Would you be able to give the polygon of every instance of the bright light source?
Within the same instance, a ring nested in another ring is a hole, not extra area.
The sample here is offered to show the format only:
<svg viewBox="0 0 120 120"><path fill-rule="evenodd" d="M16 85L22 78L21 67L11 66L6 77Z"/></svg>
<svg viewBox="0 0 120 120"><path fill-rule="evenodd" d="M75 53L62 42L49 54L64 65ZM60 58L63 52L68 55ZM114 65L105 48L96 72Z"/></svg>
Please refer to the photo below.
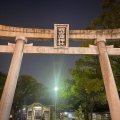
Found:
<svg viewBox="0 0 120 120"><path fill-rule="evenodd" d="M67 113L69 112L64 112L65 115L69 114Z"/></svg>
<svg viewBox="0 0 120 120"><path fill-rule="evenodd" d="M58 89L58 87L55 87L54 90L57 91Z"/></svg>
<svg viewBox="0 0 120 120"><path fill-rule="evenodd" d="M42 107L39 106L37 106L33 108L37 108L37 109Z"/></svg>
<svg viewBox="0 0 120 120"><path fill-rule="evenodd" d="M27 108L23 108L23 111L27 110L25 109Z"/></svg>

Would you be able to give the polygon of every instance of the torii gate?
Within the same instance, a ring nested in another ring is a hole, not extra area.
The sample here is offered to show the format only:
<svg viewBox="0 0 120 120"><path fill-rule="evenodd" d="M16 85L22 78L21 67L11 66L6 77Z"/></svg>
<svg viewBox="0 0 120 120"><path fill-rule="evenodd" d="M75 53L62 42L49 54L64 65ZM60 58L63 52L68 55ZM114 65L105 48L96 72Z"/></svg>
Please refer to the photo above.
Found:
<svg viewBox="0 0 120 120"><path fill-rule="evenodd" d="M0 25L0 37L4 39L11 39L11 38L16 40L16 44L0 45L0 52L5 53L13 53L13 55L11 63L5 85L1 100L0 107L0 120L8 120L11 108L15 90L19 73L20 68L23 54L24 53L51 54L81 54L94 55L98 55L102 72L107 98L110 110L112 120L120 120L120 102L115 82L108 55L120 55L120 48L113 48L113 46L108 47L106 46L105 45L106 40L116 40L120 39L120 28L118 29L98 30L70 30L69 32L69 25L67 24L55 24L54 26L54 30L48 29L44 29L24 28L15 27ZM54 38L54 47L48 47L34 46L31 44L24 44L27 42L27 38L28 40L33 39L31 40L46 41L46 40L53 41ZM97 46L81 47L69 47L69 40L76 41L94 41Z"/></svg>

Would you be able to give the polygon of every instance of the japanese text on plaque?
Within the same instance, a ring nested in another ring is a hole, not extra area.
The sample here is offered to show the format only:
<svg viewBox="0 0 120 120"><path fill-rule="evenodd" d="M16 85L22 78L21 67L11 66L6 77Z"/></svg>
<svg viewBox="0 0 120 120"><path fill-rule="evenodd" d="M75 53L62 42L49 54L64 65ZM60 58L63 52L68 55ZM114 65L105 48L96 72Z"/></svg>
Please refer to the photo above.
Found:
<svg viewBox="0 0 120 120"><path fill-rule="evenodd" d="M58 27L57 30L57 46L65 46L66 44L66 28L64 27Z"/></svg>

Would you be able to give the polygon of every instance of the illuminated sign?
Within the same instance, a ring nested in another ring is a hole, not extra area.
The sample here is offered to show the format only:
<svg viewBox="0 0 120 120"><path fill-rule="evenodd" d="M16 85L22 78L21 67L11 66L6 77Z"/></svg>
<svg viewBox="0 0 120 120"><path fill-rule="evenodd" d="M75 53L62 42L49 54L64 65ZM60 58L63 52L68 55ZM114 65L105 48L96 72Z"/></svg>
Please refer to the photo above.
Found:
<svg viewBox="0 0 120 120"><path fill-rule="evenodd" d="M67 24L55 24L54 27L54 48L68 48L69 40L68 35L69 37L69 25Z"/></svg>

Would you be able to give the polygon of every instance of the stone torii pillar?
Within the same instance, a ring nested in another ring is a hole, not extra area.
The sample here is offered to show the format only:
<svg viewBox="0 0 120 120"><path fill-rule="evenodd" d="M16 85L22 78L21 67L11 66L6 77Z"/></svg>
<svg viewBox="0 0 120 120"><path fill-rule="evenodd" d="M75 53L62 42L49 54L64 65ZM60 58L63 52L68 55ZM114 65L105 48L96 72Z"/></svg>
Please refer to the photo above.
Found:
<svg viewBox="0 0 120 120"><path fill-rule="evenodd" d="M0 120L9 120L9 116L12 104L15 91L17 82L20 69L22 59L23 55L23 50L25 42L27 42L27 40L24 36L20 35L16 37L16 43L12 59L11 64L9 69L8 74L5 85L2 96L1 100L0 111Z"/></svg>
<svg viewBox="0 0 120 120"><path fill-rule="evenodd" d="M98 47L99 55L99 59L102 72L104 84L105 86L107 98L109 105L111 116L112 120L120 120L120 103L119 96L117 90L117 89L114 78L112 70L109 59L107 51L105 44L106 40L104 38L100 37L98 37L95 42L96 42L96 43Z"/></svg>

